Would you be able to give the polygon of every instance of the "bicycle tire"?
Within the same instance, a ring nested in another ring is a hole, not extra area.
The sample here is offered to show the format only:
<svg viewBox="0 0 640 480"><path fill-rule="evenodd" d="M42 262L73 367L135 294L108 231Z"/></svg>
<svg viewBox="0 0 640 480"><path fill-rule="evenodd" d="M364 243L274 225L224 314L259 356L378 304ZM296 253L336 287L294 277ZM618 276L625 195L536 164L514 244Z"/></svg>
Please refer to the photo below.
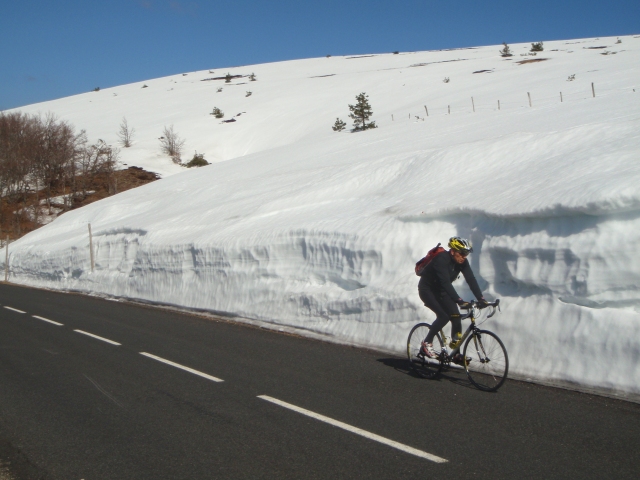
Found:
<svg viewBox="0 0 640 480"><path fill-rule="evenodd" d="M489 331L483 330L479 330L469 336L465 343L463 355L465 370L469 379L474 386L481 390L490 392L497 391L504 383L508 374L509 363L506 349L504 345L497 335ZM466 360L470 358L470 363Z"/></svg>
<svg viewBox="0 0 640 480"><path fill-rule="evenodd" d="M439 358L433 359L420 355L420 348L430 329L430 324L424 323L419 323L413 327L409 335L407 343L407 353L410 364L413 370L420 376L424 378L433 378L441 371L443 366ZM439 356L443 346L443 341L438 333L433 340L433 346L435 351Z"/></svg>

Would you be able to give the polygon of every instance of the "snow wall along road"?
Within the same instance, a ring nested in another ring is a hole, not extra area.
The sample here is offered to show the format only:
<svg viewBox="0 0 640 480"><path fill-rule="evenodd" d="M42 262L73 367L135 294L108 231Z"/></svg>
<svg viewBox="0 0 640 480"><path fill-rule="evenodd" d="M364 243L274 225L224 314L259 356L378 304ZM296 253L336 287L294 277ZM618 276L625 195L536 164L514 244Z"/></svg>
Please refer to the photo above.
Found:
<svg viewBox="0 0 640 480"><path fill-rule="evenodd" d="M334 340L403 354L411 325L435 318L419 301L413 264L433 246L455 234L471 238L476 246L470 260L487 298L502 298L502 311L482 326L501 336L511 357L511 375L543 383L569 385L636 398L640 391L640 192L640 116L633 100L611 96L553 113L534 111L476 116L378 129L356 134L334 134L185 172L73 211L10 245L10 282L223 312L323 335ZM87 223L94 229L95 270L91 272ZM460 281L456 286L466 299L472 296ZM602 111L616 111L604 121Z"/></svg>

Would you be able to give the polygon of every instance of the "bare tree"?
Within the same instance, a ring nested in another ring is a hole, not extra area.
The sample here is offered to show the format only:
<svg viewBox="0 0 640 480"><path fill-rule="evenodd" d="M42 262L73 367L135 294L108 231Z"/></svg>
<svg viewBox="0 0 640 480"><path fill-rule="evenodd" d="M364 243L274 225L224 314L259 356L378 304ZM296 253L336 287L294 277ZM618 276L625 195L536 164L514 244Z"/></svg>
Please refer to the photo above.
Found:
<svg viewBox="0 0 640 480"><path fill-rule="evenodd" d="M40 203L43 197L52 214L51 196L63 194L67 208L73 208L73 200L80 189L84 197L87 193L87 189L104 182L111 192L119 152L100 139L96 144L88 146L87 136L84 130L76 134L72 125L56 118L52 113L44 116L0 112L0 225L5 231L12 225L15 234L20 236L26 226L28 231L38 224L41 216ZM70 186L71 193L67 195Z"/></svg>
<svg viewBox="0 0 640 480"><path fill-rule="evenodd" d="M180 138L178 134L173 129L173 124L169 127L164 127L163 135L160 139L162 152L171 157L174 163L180 163L182 150L186 141Z"/></svg>
<svg viewBox="0 0 640 480"><path fill-rule="evenodd" d="M12 205L14 230L20 231L20 217L24 214L23 209L17 207L22 197L24 205L27 191L27 184L24 179L31 171L32 167L31 162L27 163L25 159L30 159L31 139L33 137L34 121L26 115L17 112L8 114L0 113L0 191L2 195L2 203ZM5 220L0 209L0 220L3 224Z"/></svg>
<svg viewBox="0 0 640 480"><path fill-rule="evenodd" d="M64 121L60 121L52 114L47 114L44 119L37 117L38 132L32 153L32 158L34 174L38 177L44 190L47 205L51 213L50 199L54 190L66 184L68 180L69 166L73 163L77 153L78 145L86 137L83 130L77 136L72 126Z"/></svg>
<svg viewBox="0 0 640 480"><path fill-rule="evenodd" d="M79 180L83 199L87 194L87 187L93 183L98 175L102 174L106 176L109 183L110 183L116 168L119 151L106 144L103 140L99 139L97 143L89 146L84 145L78 153L76 162Z"/></svg>
<svg viewBox="0 0 640 480"><path fill-rule="evenodd" d="M118 137L120 142L123 147L127 148L131 146L135 129L129 127L127 121L124 116L120 125L120 129L118 133Z"/></svg>

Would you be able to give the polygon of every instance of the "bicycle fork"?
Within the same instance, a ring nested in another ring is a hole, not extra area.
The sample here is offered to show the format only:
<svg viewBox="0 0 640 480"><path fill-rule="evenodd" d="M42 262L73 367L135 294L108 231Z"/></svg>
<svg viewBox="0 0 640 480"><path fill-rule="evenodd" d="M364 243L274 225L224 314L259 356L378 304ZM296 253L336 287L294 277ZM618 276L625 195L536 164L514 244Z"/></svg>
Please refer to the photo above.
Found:
<svg viewBox="0 0 640 480"><path fill-rule="evenodd" d="M485 364L490 362L490 359L487 354L484 348L481 338L479 334L476 334L473 339L477 355L480 363Z"/></svg>

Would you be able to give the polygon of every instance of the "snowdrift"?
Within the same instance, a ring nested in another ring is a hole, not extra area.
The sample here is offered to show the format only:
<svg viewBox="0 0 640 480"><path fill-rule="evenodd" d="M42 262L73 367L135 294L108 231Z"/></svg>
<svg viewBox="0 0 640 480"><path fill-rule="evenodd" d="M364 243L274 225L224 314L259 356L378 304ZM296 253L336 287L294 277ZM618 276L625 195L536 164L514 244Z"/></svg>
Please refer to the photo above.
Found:
<svg viewBox="0 0 640 480"><path fill-rule="evenodd" d="M640 68L640 37L566 42L546 42L543 54L524 56L530 46L515 45L513 59L500 58L497 46L457 51L307 60L249 67L259 80L235 89L253 89L252 96L221 97L231 87L198 80L149 93L168 79L121 87L31 106L22 111L52 111L106 139L125 115L138 131L138 146L123 153L123 161L162 172L166 178L66 214L10 245L10 282L98 294L231 314L351 343L403 354L411 325L435 317L419 301L413 264L430 248L456 234L473 239L472 267L487 298L502 298L503 311L483 325L502 337L510 356L511 376L633 398L640 396L640 193L640 93L634 91ZM171 122L190 139L191 146L216 163L204 168L171 175L181 169L156 153L158 129ZM369 94L379 128L357 133L334 133L329 127L361 90ZM242 114L234 124L221 124L204 110L206 92L208 109L216 105L226 111L222 98ZM92 224L95 268L91 270L87 226ZM465 284L455 284L464 298L472 298ZM548 60L521 64L514 63L543 56ZM189 75L206 78L209 72L197 72ZM126 108L118 102L129 95Z"/></svg>

